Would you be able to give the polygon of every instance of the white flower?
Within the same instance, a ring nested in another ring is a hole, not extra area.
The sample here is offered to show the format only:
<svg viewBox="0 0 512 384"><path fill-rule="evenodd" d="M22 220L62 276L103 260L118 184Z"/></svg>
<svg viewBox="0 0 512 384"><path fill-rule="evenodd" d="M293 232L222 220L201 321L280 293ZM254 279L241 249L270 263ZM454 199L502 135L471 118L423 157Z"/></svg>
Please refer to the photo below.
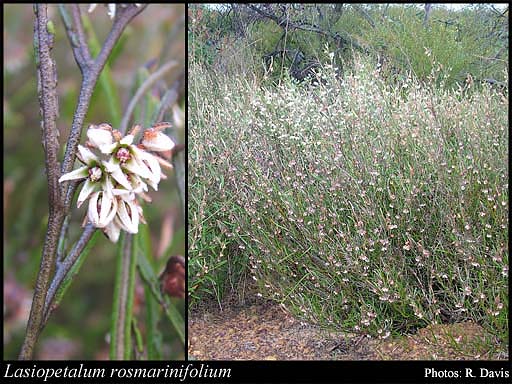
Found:
<svg viewBox="0 0 512 384"><path fill-rule="evenodd" d="M104 191L100 191L92 194L89 202L88 213L88 219L98 228L103 228L107 226L114 218L117 212L118 208L118 203L115 197L110 195Z"/></svg>
<svg viewBox="0 0 512 384"><path fill-rule="evenodd" d="M86 164L86 165L68 173L63 175L59 178L59 182L73 180L86 179L78 198L77 205L79 208L86 199L95 191L101 188L102 182L106 181L104 176L99 158L91 152L88 148L78 145L78 152L77 156L82 163Z"/></svg>
<svg viewBox="0 0 512 384"><path fill-rule="evenodd" d="M84 179L85 181L77 201L77 206L80 207L84 201L89 200L86 219L96 227L101 229L112 242L117 242L119 238L121 229L131 233L138 233L139 222L146 223L138 198L151 202L151 198L146 194L149 185L156 190L161 179L166 179L166 175L162 173L160 166L172 169L172 164L160 157L149 152L154 151L159 152L172 150L175 146L174 142L160 131L171 125L167 123L158 123L144 133L140 144L134 145L134 138L140 130L140 126L135 126L124 138L119 131L113 129L107 122L99 125L89 125L87 132L88 140L85 147L79 144L77 158L85 165L60 177L59 182Z"/></svg>
<svg viewBox="0 0 512 384"><path fill-rule="evenodd" d="M131 191L132 187L127 177L118 164L116 164L114 160L112 158L107 161L103 161L102 163L105 167L105 170L121 185L127 189Z"/></svg>
<svg viewBox="0 0 512 384"><path fill-rule="evenodd" d="M103 123L98 126L94 125L90 125L88 129L87 134L89 141L93 147L98 148L104 154L110 154L115 147L113 134L112 132L112 128L109 124Z"/></svg>
<svg viewBox="0 0 512 384"><path fill-rule="evenodd" d="M140 177L147 180L147 183L156 191L161 178L161 169L158 161L155 156L132 144L134 137L133 135L127 135L117 143L113 144L114 148L108 148L113 155L107 166L108 171L113 173L115 172L118 174L123 169Z"/></svg>
<svg viewBox="0 0 512 384"><path fill-rule="evenodd" d="M125 165L126 168L134 173L139 175L144 178L147 179L147 183L156 191L158 188L158 184L162 176L161 169L157 158L153 155L143 150L136 147L132 147L134 156L131 163L127 162Z"/></svg>
<svg viewBox="0 0 512 384"><path fill-rule="evenodd" d="M139 218L139 213L137 201L135 199L131 200L128 199L123 196L120 198L118 198L118 209L116 218L120 221L118 221L121 228L130 233L134 234L138 232Z"/></svg>
<svg viewBox="0 0 512 384"><path fill-rule="evenodd" d="M118 223L117 219L115 217L107 226L103 228L103 231L107 236L111 242L116 243L118 240L120 235L121 227Z"/></svg>
<svg viewBox="0 0 512 384"><path fill-rule="evenodd" d="M119 235L121 229L133 234L138 233L138 226L140 221L145 222L145 221L142 215L142 209L138 204L137 200L128 193L124 193L127 191L119 190L114 190L113 202L115 200L116 210L115 215L110 217L108 224L102 227L104 232L112 242L117 242Z"/></svg>
<svg viewBox="0 0 512 384"><path fill-rule="evenodd" d="M143 138L142 143L145 148L149 150L158 152L171 150L174 148L175 144L172 139L171 139L166 135L160 132L154 128L150 128L143 133Z"/></svg>

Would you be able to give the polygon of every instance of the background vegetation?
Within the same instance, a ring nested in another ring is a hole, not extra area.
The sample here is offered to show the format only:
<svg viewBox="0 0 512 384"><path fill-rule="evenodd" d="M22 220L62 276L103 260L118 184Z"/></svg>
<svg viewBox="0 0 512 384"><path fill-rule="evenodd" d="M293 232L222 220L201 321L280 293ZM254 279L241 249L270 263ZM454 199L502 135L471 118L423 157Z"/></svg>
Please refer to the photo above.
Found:
<svg viewBox="0 0 512 384"><path fill-rule="evenodd" d="M46 177L44 167L33 43L33 27L34 13L31 5L5 5L4 10L4 249L4 357L14 359L18 354L25 328L48 217ZM172 58L184 64L184 6L150 6L130 24L118 43L96 88L86 120L86 124L108 122L116 128L130 99L143 81L161 64ZM36 359L108 359L108 345L115 271L115 246L100 234L81 270L43 333L35 355ZM181 206L174 178L161 183L159 193L152 193L153 203L145 206L144 211L149 225L140 227L147 247L152 250L146 255L157 273L163 270L169 256L184 253L184 231ZM56 32L54 53L58 71L59 113L58 126L61 144L67 140L81 80L56 6L49 6L49 12ZM142 337L152 336L153 349L144 354L152 353L153 358L183 358L183 346L174 328L157 307L148 308L150 302L139 279L136 283L134 311ZM107 9L100 4L92 14L87 14L87 6L83 4L84 24L93 56L97 53L109 30L112 22L107 15ZM137 108L134 121L147 127L160 100L162 89L179 77L183 64L154 86ZM180 92L174 113L165 117L175 123L175 140L184 142L183 88ZM86 207L73 214L70 235L72 239L77 238ZM176 300L174 304L184 314L183 301ZM152 313L153 324L148 313L149 309Z"/></svg>
<svg viewBox="0 0 512 384"><path fill-rule="evenodd" d="M488 6L470 6L456 12L434 5L426 19L424 9L416 6L371 5L317 6L293 5L237 6L222 8L199 6L189 8L189 235L189 294L191 310L234 294L243 299L245 291L274 300L298 316L321 325L382 338L409 332L433 323L452 323L471 319L483 325L504 344L508 343L508 91L503 88L508 79L508 13ZM306 60L315 60L314 71L308 73L313 81L298 81L293 65L299 50ZM270 66L266 58L271 50L289 51L274 56ZM304 31L314 25L326 33Z"/></svg>

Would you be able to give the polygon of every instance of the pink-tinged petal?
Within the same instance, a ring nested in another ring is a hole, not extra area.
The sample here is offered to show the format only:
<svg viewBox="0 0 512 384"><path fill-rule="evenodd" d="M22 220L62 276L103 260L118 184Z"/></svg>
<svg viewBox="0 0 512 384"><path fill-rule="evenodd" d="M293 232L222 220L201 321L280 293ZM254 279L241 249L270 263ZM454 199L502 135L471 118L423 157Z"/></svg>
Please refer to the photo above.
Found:
<svg viewBox="0 0 512 384"><path fill-rule="evenodd" d="M160 152L158 151L167 151L173 149L175 145L174 141L169 137L161 132L154 129L149 129L144 132L143 137L142 143L148 150Z"/></svg>
<svg viewBox="0 0 512 384"><path fill-rule="evenodd" d="M123 193L119 194L120 199L126 202L134 202L136 199L136 197L134 193L133 192L127 193L129 194Z"/></svg>
<svg viewBox="0 0 512 384"><path fill-rule="evenodd" d="M118 196L124 200L134 200L135 198L135 194L133 191L129 191L124 189L113 189L113 195L117 197Z"/></svg>
<svg viewBox="0 0 512 384"><path fill-rule="evenodd" d="M158 183L155 182L150 179L148 179L147 182L147 184L153 188L153 190L158 191Z"/></svg>
<svg viewBox="0 0 512 384"><path fill-rule="evenodd" d="M155 156L155 157L161 166L168 169L172 169L174 168L172 164L166 160L161 158L160 156Z"/></svg>
<svg viewBox="0 0 512 384"><path fill-rule="evenodd" d="M118 241L120 234L121 227L117 224L117 220L112 220L107 226L103 228L104 233L105 233L111 242L115 243Z"/></svg>
<svg viewBox="0 0 512 384"><path fill-rule="evenodd" d="M118 145L118 143L115 143L111 144L106 144L102 145L99 147L100 151L104 154L110 154L114 152Z"/></svg>
<svg viewBox="0 0 512 384"><path fill-rule="evenodd" d="M91 223L97 227L99 222L99 217L97 205L98 203L99 193L101 192L94 192L91 196L89 201L88 212L88 218Z"/></svg>
<svg viewBox="0 0 512 384"><path fill-rule="evenodd" d="M110 198L113 198L114 194L113 192L114 186L112 177L107 173L107 175L105 178L105 180L102 185L103 192Z"/></svg>
<svg viewBox="0 0 512 384"><path fill-rule="evenodd" d="M134 137L133 135L129 134L120 140L120 144L124 144L131 145L133 143Z"/></svg>
<svg viewBox="0 0 512 384"><path fill-rule="evenodd" d="M136 175L133 174L132 176L131 183L133 187L133 192L136 193L141 193L148 190L147 184L141 180L141 178Z"/></svg>
<svg viewBox="0 0 512 384"><path fill-rule="evenodd" d="M139 131L141 130L141 126L137 124L133 126L129 133L129 135L136 136Z"/></svg>
<svg viewBox="0 0 512 384"><path fill-rule="evenodd" d="M107 148L111 147L113 143L113 136L111 131L111 127L107 125L108 124L103 124L98 127L98 126L91 125L88 129L87 136L89 140L93 146L100 149L102 153L110 153L103 151ZM108 128L110 127L110 131Z"/></svg>
<svg viewBox="0 0 512 384"><path fill-rule="evenodd" d="M134 234L138 232L139 218L139 214L136 203L131 201L127 201L121 200L119 203L117 215L122 225L123 229L130 233L134 233Z"/></svg>
<svg viewBox="0 0 512 384"><path fill-rule="evenodd" d="M172 126L173 125L169 122L158 122L160 123L155 123L149 130L161 131L166 129L167 128L171 128Z"/></svg>
<svg viewBox="0 0 512 384"><path fill-rule="evenodd" d="M111 174L112 176L119 184L128 189L132 189L132 187L126 176L120 167L116 168L115 168Z"/></svg>
<svg viewBox="0 0 512 384"><path fill-rule="evenodd" d="M116 4L112 3L109 3L108 6L108 15L112 20L115 16L116 10Z"/></svg>
<svg viewBox="0 0 512 384"><path fill-rule="evenodd" d="M139 205L137 206L139 214L139 219L141 223L146 224L147 224L147 223L143 214L143 211L141 206Z"/></svg>
<svg viewBox="0 0 512 384"><path fill-rule="evenodd" d="M83 186L77 200L77 207L80 208L84 201L86 201L95 190L97 189L98 185L97 183L94 183L87 179Z"/></svg>
<svg viewBox="0 0 512 384"><path fill-rule="evenodd" d="M132 147L134 154L136 155L134 159L139 166L144 167L149 170L149 175L146 176L142 175L141 176L147 179L151 180L152 183L148 183L156 190L156 188L152 186L159 183L161 176L161 169L158 161L155 156L145 151L135 147Z"/></svg>
<svg viewBox="0 0 512 384"><path fill-rule="evenodd" d="M151 197L144 192L141 192L136 195L145 201L149 203L153 202L152 201Z"/></svg>
<svg viewBox="0 0 512 384"><path fill-rule="evenodd" d="M86 178L89 176L88 172L88 168L89 167L85 166L72 171L63 175L59 178L59 183L65 181L72 180L76 180Z"/></svg>
<svg viewBox="0 0 512 384"><path fill-rule="evenodd" d="M153 176L151 172L147 166L141 162L137 161L136 157L132 157L132 159L131 159L125 163L124 163L123 167L127 170L145 179L152 178Z"/></svg>
<svg viewBox="0 0 512 384"><path fill-rule="evenodd" d="M131 185L119 164L117 164L111 159L107 162L103 161L103 163L107 172L111 174L112 178L118 182L118 183L124 187L129 190L133 190Z"/></svg>
<svg viewBox="0 0 512 384"><path fill-rule="evenodd" d="M110 198L105 195L103 191L99 191L92 194L89 204L88 211L88 218L95 226L99 228L103 228L111 222L115 216L117 209L117 202L115 198ZM100 208L98 210L98 204L100 204Z"/></svg>
<svg viewBox="0 0 512 384"><path fill-rule="evenodd" d="M153 175L151 181L157 184L159 183L161 178L162 178L162 174L160 166L155 156L151 155L150 155L145 159L144 160L144 164L149 168Z"/></svg>
<svg viewBox="0 0 512 384"><path fill-rule="evenodd" d="M102 193L101 208L99 215L99 227L103 227L107 225L112 221L117 212L117 199L112 196L112 198L108 197L105 193Z"/></svg>
<svg viewBox="0 0 512 384"><path fill-rule="evenodd" d="M78 152L77 157L85 164L89 165L93 163L98 161L98 157L91 151L87 148L81 145L78 145Z"/></svg>
<svg viewBox="0 0 512 384"><path fill-rule="evenodd" d="M184 117L184 111L176 104L175 104L172 109L173 109L173 120L176 126L182 128L184 127L184 122L185 124Z"/></svg>

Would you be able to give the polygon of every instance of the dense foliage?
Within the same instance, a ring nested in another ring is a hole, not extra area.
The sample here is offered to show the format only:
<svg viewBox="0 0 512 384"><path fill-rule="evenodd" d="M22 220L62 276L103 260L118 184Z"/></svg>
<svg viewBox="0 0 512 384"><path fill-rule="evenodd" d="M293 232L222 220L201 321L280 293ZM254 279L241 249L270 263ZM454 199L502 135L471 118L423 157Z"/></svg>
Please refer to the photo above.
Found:
<svg viewBox="0 0 512 384"><path fill-rule="evenodd" d="M438 46L424 47L414 53L426 72L404 71L396 82L371 54L352 47L348 59L325 46L322 56L326 58L316 70L320 84L299 83L284 71L276 85L257 65L259 53L255 36L250 32L221 49L225 51L237 49L237 57L212 54L207 62L201 54L192 57L189 68L189 290L192 308L212 298L220 302L228 291L241 293L255 281L257 295L275 300L300 317L322 325L385 338L392 334L409 332L432 323L450 323L472 319L483 325L505 343L508 337L508 92L473 81L456 82L441 59ZM248 58L255 64L251 71L235 61ZM204 43L199 33L189 42L196 47ZM459 16L469 18L475 10L466 10ZM405 41L406 32L394 35ZM389 15L401 10L389 7Z"/></svg>

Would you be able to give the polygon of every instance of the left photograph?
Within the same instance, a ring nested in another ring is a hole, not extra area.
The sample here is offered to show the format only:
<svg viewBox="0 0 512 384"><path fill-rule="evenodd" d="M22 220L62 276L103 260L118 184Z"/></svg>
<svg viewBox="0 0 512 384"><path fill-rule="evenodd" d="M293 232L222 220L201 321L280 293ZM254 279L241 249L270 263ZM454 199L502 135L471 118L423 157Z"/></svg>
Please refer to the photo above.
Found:
<svg viewBox="0 0 512 384"><path fill-rule="evenodd" d="M3 218L4 360L185 360L185 258L185 143L186 135L185 8L185 4L18 4L4 5L4 141Z"/></svg>

